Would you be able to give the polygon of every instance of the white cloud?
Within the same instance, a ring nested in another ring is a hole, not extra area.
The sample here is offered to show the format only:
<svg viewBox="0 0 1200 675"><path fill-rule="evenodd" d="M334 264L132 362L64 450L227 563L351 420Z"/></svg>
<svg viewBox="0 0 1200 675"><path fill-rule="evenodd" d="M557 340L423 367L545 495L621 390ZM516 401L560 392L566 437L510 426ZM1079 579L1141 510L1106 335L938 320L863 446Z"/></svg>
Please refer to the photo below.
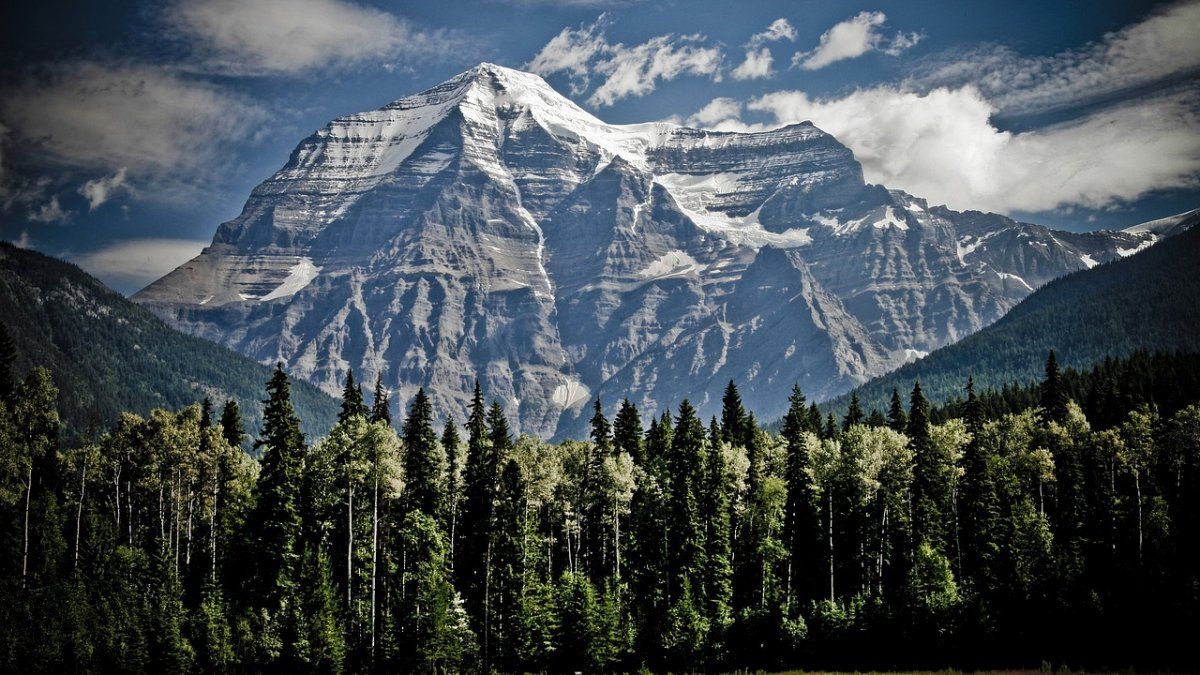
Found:
<svg viewBox="0 0 1200 675"><path fill-rule="evenodd" d="M914 88L952 87L973 84L1002 111L1010 113L1045 111L1099 99L1116 93L1162 82L1188 78L1200 70L1200 51L1195 37L1200 33L1200 2L1192 0L1156 12L1139 22L1107 34L1099 40L1076 49L1049 56L1026 57L1006 47L992 46L965 52L954 52L928 63L909 81Z"/></svg>
<svg viewBox="0 0 1200 675"><path fill-rule="evenodd" d="M572 93L576 95L584 93L590 85L589 76L593 61L609 52L611 48L603 34L610 22L608 15L603 13L592 23L576 29L565 28L545 45L534 58L525 65L526 70L545 75L563 71L570 75Z"/></svg>
<svg viewBox="0 0 1200 675"><path fill-rule="evenodd" d="M32 221L46 224L67 223L71 218L71 213L64 210L61 206L57 196L52 196L48 202L33 210L32 209L27 218Z"/></svg>
<svg viewBox="0 0 1200 675"><path fill-rule="evenodd" d="M127 172L126 167L121 167L116 173L111 176L89 180L79 188L79 194L87 198L89 205L89 211L93 211L106 202L119 191L131 191L131 186L126 182Z"/></svg>
<svg viewBox="0 0 1200 675"><path fill-rule="evenodd" d="M13 131L13 136L36 145L39 153L71 166L117 171L126 167L130 175L150 176L157 181L186 176L190 184L202 182L229 143L249 139L268 117L263 109L216 86L194 80L157 66L132 63L103 63L86 61L63 63L48 69L41 77L24 81L0 95L0 114Z"/></svg>
<svg viewBox="0 0 1200 675"><path fill-rule="evenodd" d="M145 238L121 241L101 249L83 254L71 256L72 261L110 286L123 292L135 291L156 280L197 255L210 242L200 240L161 238Z"/></svg>
<svg viewBox="0 0 1200 675"><path fill-rule="evenodd" d="M721 97L712 100L702 108L686 120L687 125L712 129L723 122L737 119L740 115L743 107L740 102L728 97Z"/></svg>
<svg viewBox="0 0 1200 675"><path fill-rule="evenodd" d="M785 40L794 41L797 36L796 28L785 18L779 18L772 22L767 29L752 36L748 46L755 47L770 42Z"/></svg>
<svg viewBox="0 0 1200 675"><path fill-rule="evenodd" d="M589 105L605 106L627 97L645 95L655 90L659 82L671 80L686 74L711 77L719 81L723 54L720 48L703 45L707 38L699 34L678 36L672 34L653 37L641 44L632 46L609 43L604 34L609 22L607 15L601 15L594 23L576 29L566 28L548 42L526 66L527 70L544 75L560 72L567 72L572 77L572 93L579 95L588 89L591 75L598 75L603 79L588 99Z"/></svg>
<svg viewBox="0 0 1200 675"><path fill-rule="evenodd" d="M769 77L772 73L773 56L767 47L747 51L743 62L730 73L734 78L739 80L756 79Z"/></svg>
<svg viewBox="0 0 1200 675"><path fill-rule="evenodd" d="M457 48L457 39L446 32L417 30L409 21L385 11L342 0L181 0L168 7L165 18L168 24L193 44L207 67L234 74L293 73L324 66L443 54Z"/></svg>
<svg viewBox="0 0 1200 675"><path fill-rule="evenodd" d="M918 43L922 36L918 33L897 33L886 37L881 30L887 19L883 12L864 11L851 18L838 23L821 35L818 46L813 51L796 53L793 57L793 65L808 70L816 70L839 61L858 57L872 51L878 51L895 56Z"/></svg>
<svg viewBox="0 0 1200 675"><path fill-rule="evenodd" d="M786 18L780 18L771 23L766 30L752 36L749 42L745 46L746 50L743 62L732 71L731 75L736 79L741 80L765 78L772 75L773 56L770 50L766 45L771 42L782 40L794 41L796 37L796 30Z"/></svg>
<svg viewBox="0 0 1200 675"><path fill-rule="evenodd" d="M773 116L775 126L809 120L850 147L863 165L866 179L961 209L1042 211L1070 205L1101 208L1138 198L1156 189L1197 186L1200 169L1200 116L1195 95L1186 94L1140 101L1106 110L1066 123L1022 133L1000 131L990 121L996 109L975 87L939 88L922 94L882 85L833 99L815 99L800 91L775 92L750 101L746 108ZM740 110L726 103L712 127L752 129L765 126L744 124L738 120Z"/></svg>

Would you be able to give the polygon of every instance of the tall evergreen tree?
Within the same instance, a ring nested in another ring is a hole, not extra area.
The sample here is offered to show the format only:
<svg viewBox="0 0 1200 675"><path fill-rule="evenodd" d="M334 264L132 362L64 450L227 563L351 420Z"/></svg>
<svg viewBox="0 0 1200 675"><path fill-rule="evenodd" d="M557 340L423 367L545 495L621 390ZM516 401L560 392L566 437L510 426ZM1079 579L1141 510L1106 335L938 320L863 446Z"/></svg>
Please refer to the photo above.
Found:
<svg viewBox="0 0 1200 675"><path fill-rule="evenodd" d="M408 510L418 510L433 518L441 518L444 502L444 483L442 473L443 463L437 436L432 423L432 406L423 388L419 388L413 400L403 427L406 502Z"/></svg>
<svg viewBox="0 0 1200 675"><path fill-rule="evenodd" d="M894 387L891 397L888 415L888 426L895 431L902 433L906 433L908 426L908 417L904 409L902 400L900 395L898 389Z"/></svg>
<svg viewBox="0 0 1200 675"><path fill-rule="evenodd" d="M355 381L351 370L347 370L347 374L344 383L341 409L338 418L338 422L344 422L355 415L367 416L369 411L366 406L361 388Z"/></svg>
<svg viewBox="0 0 1200 675"><path fill-rule="evenodd" d="M383 385L382 374L377 374L373 395L372 404L369 417L369 421L373 423L382 422L390 426L392 421L390 409L390 397L387 388Z"/></svg>
<svg viewBox="0 0 1200 675"><path fill-rule="evenodd" d="M680 405L668 463L669 476L668 483L669 507L668 526L670 575L669 584L672 600L679 600L686 581L694 593L702 593L705 567L704 530L699 511L700 493L704 485L705 429L693 406L685 399ZM694 597L699 602L703 597Z"/></svg>
<svg viewBox="0 0 1200 675"><path fill-rule="evenodd" d="M642 421L637 407L626 398L622 402L613 424L613 444L618 452L628 453L637 465L644 465L646 460L644 450Z"/></svg>
<svg viewBox="0 0 1200 675"><path fill-rule="evenodd" d="M929 407L918 380L914 385L911 395L907 431L914 457L913 480L913 526L915 541L928 543L941 553L946 550L946 520L950 512L950 469L940 455L930 436Z"/></svg>
<svg viewBox="0 0 1200 675"><path fill-rule="evenodd" d="M820 545L819 519L817 514L810 459L805 434L809 433L805 403L805 397L798 384L793 386L789 401L789 407L782 424L782 436L786 446L786 463L785 468L786 496L784 541L788 551L787 570L785 576L787 605L806 606L808 602L819 597L818 577L812 554Z"/></svg>
<svg viewBox="0 0 1200 675"><path fill-rule="evenodd" d="M706 613L713 630L721 632L732 623L732 576L731 557L732 547L731 516L731 501L732 485L723 449L721 436L723 429L713 417L710 426L710 439L705 456L704 477L700 492L700 514L705 526L705 567L704 581L707 604ZM743 428L742 435L747 433Z"/></svg>
<svg viewBox="0 0 1200 675"><path fill-rule="evenodd" d="M744 445L746 438L746 413L741 400L740 395L734 382L730 380L725 389L722 399L721 430L721 437L724 442L734 445Z"/></svg>
<svg viewBox="0 0 1200 675"><path fill-rule="evenodd" d="M255 486L254 509L248 520L247 532L251 539L251 554L254 560L254 577L253 590L257 606L270 610L277 608L296 581L294 574L299 561L297 546L301 525L299 498L303 479L305 444L299 421L290 399L290 382L280 362L267 386L268 397L264 404L264 418L263 435L257 444L264 449L259 478Z"/></svg>
<svg viewBox="0 0 1200 675"><path fill-rule="evenodd" d="M1063 384L1054 349L1049 351L1045 367L1045 376L1040 387L1040 403L1045 420L1062 423L1067 419L1068 397Z"/></svg>
<svg viewBox="0 0 1200 675"><path fill-rule="evenodd" d="M864 419L864 415L858 397L857 392L852 392L848 410L843 420L842 429L844 432L849 430L851 426L863 423Z"/></svg>
<svg viewBox="0 0 1200 675"><path fill-rule="evenodd" d="M224 405L220 422L222 436L231 447L240 448L246 436L244 425L237 401L229 398Z"/></svg>

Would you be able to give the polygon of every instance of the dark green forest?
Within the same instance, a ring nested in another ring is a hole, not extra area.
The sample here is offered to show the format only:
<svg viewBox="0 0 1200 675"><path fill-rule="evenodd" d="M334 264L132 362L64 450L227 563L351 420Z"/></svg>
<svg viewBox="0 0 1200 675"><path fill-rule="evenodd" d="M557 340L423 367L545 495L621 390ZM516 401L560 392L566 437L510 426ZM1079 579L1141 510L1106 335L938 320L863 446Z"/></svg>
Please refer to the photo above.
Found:
<svg viewBox="0 0 1200 675"><path fill-rule="evenodd" d="M994 323L915 362L870 381L854 390L864 407L886 407L891 391L920 379L930 400L939 404L961 395L964 380L972 374L981 388L998 389L1010 384L1025 385L1038 379L1047 351L1056 348L1063 357L1063 366L1082 370L1110 356L1125 357L1139 351L1200 353L1200 227L1192 227L1135 255L1061 277L1039 288ZM844 413L849 400L849 394L830 402L831 407Z"/></svg>
<svg viewBox="0 0 1200 675"><path fill-rule="evenodd" d="M323 440L304 436L287 375L278 367L266 383L262 432L252 441L260 460L239 449L248 440L237 400L121 416L113 426L76 444L63 444L56 374L38 366L17 377L15 344L0 334L0 525L5 543L0 582L0 667L9 672L676 671L801 668L1188 668L1200 616L1200 401L1194 355L1148 356L1156 388L1179 376L1178 397L1162 402L1112 380L1135 376L1145 363L1113 360L1085 375L1061 373L1052 353L1033 401L1021 387L978 396L969 382L954 409L932 409L918 383L887 410L867 415L855 404L840 421L823 413L795 388L779 434L766 432L742 405L734 382L724 392L721 419L701 420L690 402L646 421L627 400L608 411L596 400L589 439L554 443L511 435L504 409L477 388L468 419L442 423L421 391L402 420L390 420L386 389L367 396L348 374L338 422Z"/></svg>
<svg viewBox="0 0 1200 675"><path fill-rule="evenodd" d="M143 308L131 302L72 264L0 241L0 314L18 349L18 369L39 365L52 369L59 392L59 409L63 438L72 442L112 424L123 411L148 413L155 408L178 409L210 395L215 399L235 398L242 401L248 429L256 433L261 425L260 388L272 369L209 341L180 333ZM293 388L293 404L303 418L306 433L327 434L338 412L337 401L307 382L296 382Z"/></svg>

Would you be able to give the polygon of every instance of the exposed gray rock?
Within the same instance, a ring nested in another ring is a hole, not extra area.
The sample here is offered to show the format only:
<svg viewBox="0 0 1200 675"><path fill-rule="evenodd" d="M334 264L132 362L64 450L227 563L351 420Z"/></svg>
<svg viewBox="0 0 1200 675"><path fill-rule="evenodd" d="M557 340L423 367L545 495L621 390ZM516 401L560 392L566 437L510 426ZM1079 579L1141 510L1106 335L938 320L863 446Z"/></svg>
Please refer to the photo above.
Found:
<svg viewBox="0 0 1200 675"><path fill-rule="evenodd" d="M780 414L793 381L815 398L830 396L991 323L1040 284L1065 273L1128 254L1162 235L1156 231L1075 234L1052 231L992 214L958 213L863 181L862 168L845 146L807 122L757 134L720 133L661 124L605 125L531 75L485 63L435 88L375 111L339 118L301 143L284 168L253 191L241 215L219 228L209 249L134 296L177 328L218 341L263 362L283 361L291 371L335 394L348 367L368 383L380 372L402 407L421 385L430 392L436 409L463 419L474 379L504 403L521 431L545 436L580 432L591 397L631 397L650 413L688 396L708 415L725 380L737 381L747 405L766 417Z"/></svg>

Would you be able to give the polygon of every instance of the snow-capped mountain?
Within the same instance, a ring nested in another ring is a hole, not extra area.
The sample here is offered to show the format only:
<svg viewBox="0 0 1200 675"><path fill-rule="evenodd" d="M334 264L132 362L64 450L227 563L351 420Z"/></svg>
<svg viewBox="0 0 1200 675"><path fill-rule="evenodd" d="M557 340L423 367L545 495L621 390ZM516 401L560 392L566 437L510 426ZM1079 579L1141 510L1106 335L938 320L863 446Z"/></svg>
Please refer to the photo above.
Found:
<svg viewBox="0 0 1200 675"><path fill-rule="evenodd" d="M339 118L300 143L285 167L253 191L241 215L221 226L205 252L137 294L135 299L185 331L213 339L264 362L284 361L290 371L336 393L348 367L367 383L379 372L404 405L419 385L430 391L436 408L462 419L474 379L505 403L522 431L546 436L578 431L589 399L629 397L651 412L688 396L707 414L727 379L736 380L749 406L767 416L781 411L793 381L817 398L835 394L991 323L1038 286L1062 274L1130 254L1160 236L1150 231L1066 233L979 212L955 212L895 190L868 184L850 150L809 122L760 133L722 133L666 124L608 125L560 95L537 76L484 63L438 86L367 113Z"/></svg>

